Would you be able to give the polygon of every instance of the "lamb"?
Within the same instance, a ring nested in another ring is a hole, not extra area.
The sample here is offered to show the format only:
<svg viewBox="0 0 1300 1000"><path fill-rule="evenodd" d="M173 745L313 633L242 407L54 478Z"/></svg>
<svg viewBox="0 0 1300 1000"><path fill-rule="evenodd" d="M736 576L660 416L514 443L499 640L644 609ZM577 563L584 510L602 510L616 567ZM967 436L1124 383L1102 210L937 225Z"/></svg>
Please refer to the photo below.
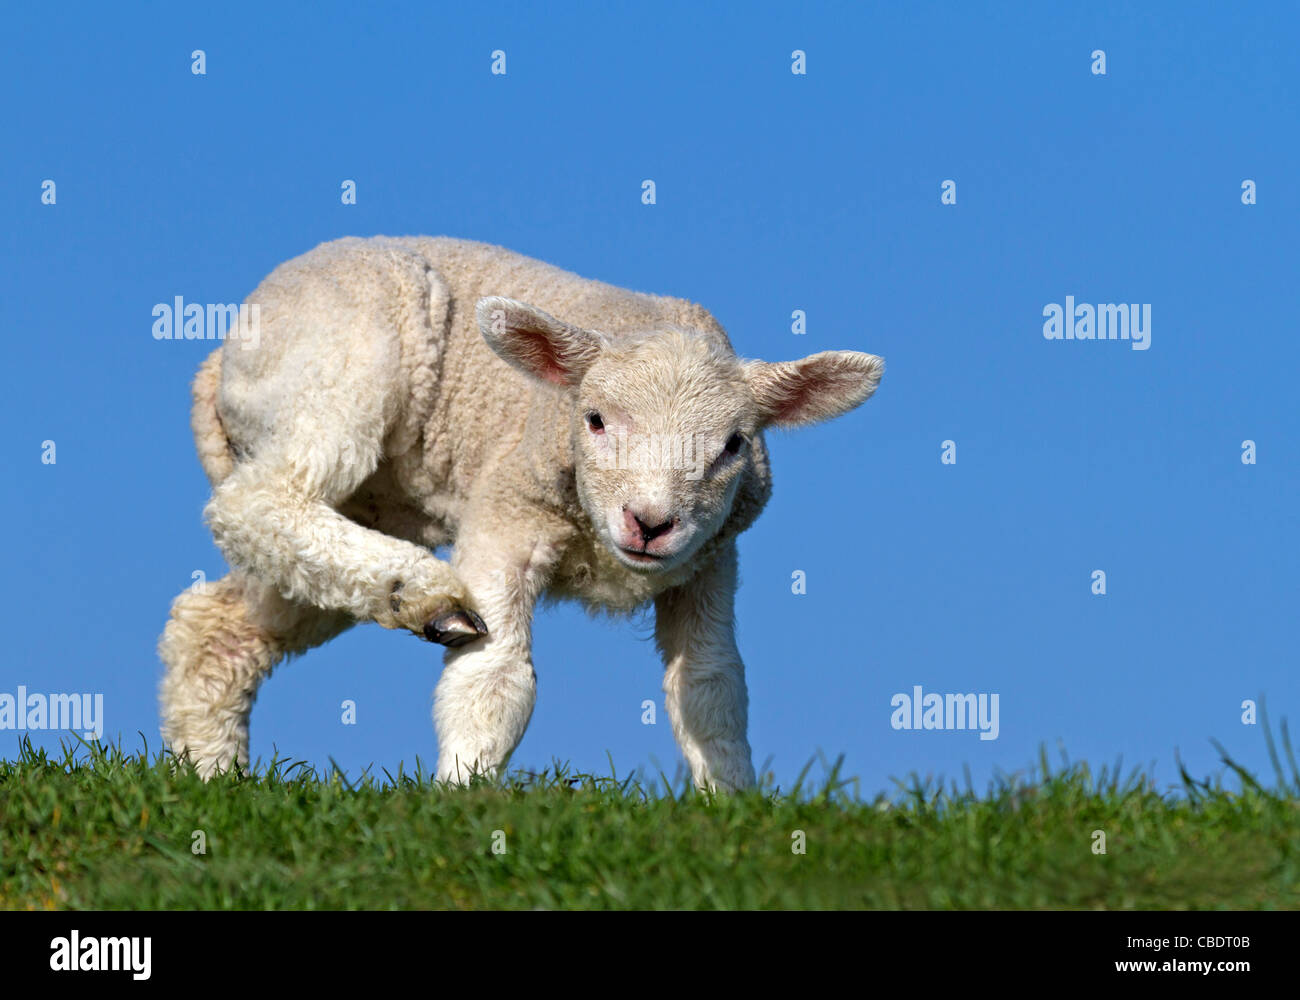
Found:
<svg viewBox="0 0 1300 1000"><path fill-rule="evenodd" d="M277 267L246 300L261 307L257 347L229 340L202 363L194 383L192 421L199 457L214 490L204 515L232 571L222 579L177 596L158 648L166 667L160 693L164 743L205 777L248 762L249 716L259 684L280 660L323 643L359 621L372 621L446 646L445 665L434 695L439 781L451 784L502 772L531 718L537 685L530 650L531 618L539 599L569 599L616 614L654 605L667 713L696 786L717 791L743 790L756 782L747 734L748 695L733 628L738 537L759 515L772 489L763 429L798 427L846 413L873 395L884 368L880 357L853 351L826 351L789 363L738 359L721 325L700 305L592 281L499 247L449 238L377 237L331 241ZM450 563L431 550L453 544Z"/></svg>

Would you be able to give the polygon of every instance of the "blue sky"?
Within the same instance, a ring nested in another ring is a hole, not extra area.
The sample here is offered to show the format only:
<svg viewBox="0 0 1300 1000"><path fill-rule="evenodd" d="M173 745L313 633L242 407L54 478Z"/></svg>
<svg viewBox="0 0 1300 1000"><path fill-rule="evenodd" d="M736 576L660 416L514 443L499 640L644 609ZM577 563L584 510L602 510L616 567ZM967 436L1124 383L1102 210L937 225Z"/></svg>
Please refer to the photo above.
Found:
<svg viewBox="0 0 1300 1000"><path fill-rule="evenodd" d="M690 5L386 7L230 5L208 10L11 7L0 49L5 154L0 160L0 316L6 335L0 429L7 488L0 493L8 565L0 590L9 618L0 691L103 692L107 735L158 745L156 641L172 598L200 571L215 579L225 567L199 516L208 494L188 430L188 383L210 344L152 339L154 303L239 301L278 263L338 235L446 234L502 244L593 278L704 302L743 354L777 360L837 347L876 352L889 366L875 399L831 425L769 437L777 485L770 507L742 541L739 643L748 665L754 756L788 786L810 757L841 754L867 794L911 773L976 780L1029 766L1041 743L1095 763L1152 764L1161 784L1176 780L1175 748L1197 775L1216 771L1215 737L1246 765L1269 773L1262 732L1241 722L1242 701L1266 695L1271 716L1300 721L1297 348L1298 36L1295 6L1079 4L746 5L746 14ZM276 671L253 711L253 751L357 770L436 757L429 707L442 659L434 647L368 624ZM538 709L512 764L536 769L557 757L585 770L678 769L648 624L607 623L566 607L542 613L536 631ZM891 697L913 690L999 694L1000 736L891 728ZM1151 304L1152 345L1043 339L1043 308L1066 300ZM643 700L660 703L658 725L641 724ZM357 702L357 725L340 724L342 700ZM489 73L494 49L506 51L507 75ZM357 182L357 205L340 204L345 179ZM656 181L657 204L641 204L642 180ZM192 50L206 52L206 76L191 74ZM790 332L794 309L807 311L807 334ZM793 50L806 51L807 75L791 74ZM43 180L56 181L57 204L41 204ZM1093 49L1106 51L1106 75L1091 73ZM957 182L957 204L940 204L946 179ZM1257 183L1257 205L1241 203L1245 179ZM956 442L957 464L940 462L943 441ZM1256 441L1257 464L1240 461L1245 439ZM57 442L56 465L40 461L45 440ZM807 594L791 593L793 571L807 574ZM0 754L14 756L18 736L4 731ZM1107 594L1091 593L1096 569L1107 573Z"/></svg>

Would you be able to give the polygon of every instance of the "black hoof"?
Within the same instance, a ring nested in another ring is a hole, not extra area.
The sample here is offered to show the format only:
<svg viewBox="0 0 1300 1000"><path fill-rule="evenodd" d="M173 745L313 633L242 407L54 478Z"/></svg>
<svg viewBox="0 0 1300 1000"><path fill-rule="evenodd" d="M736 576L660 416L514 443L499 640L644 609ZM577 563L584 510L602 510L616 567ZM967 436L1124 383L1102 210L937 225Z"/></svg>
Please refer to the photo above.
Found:
<svg viewBox="0 0 1300 1000"><path fill-rule="evenodd" d="M487 635L487 630L481 618L473 610L461 609L446 614L432 620L424 626L424 636L431 641L452 648L458 647Z"/></svg>

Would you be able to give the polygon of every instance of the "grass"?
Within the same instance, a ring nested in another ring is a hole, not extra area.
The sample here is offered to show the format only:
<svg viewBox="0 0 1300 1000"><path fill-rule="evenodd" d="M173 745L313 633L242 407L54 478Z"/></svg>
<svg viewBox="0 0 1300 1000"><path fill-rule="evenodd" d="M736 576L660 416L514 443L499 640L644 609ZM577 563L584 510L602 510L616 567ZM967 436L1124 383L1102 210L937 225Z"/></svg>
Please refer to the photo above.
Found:
<svg viewBox="0 0 1300 1000"><path fill-rule="evenodd" d="M783 908L1297 908L1300 904L1300 778L1284 723L1282 731L1289 776L1265 727L1278 784L1268 789L1219 750L1239 789L1182 774L1182 788L1160 794L1148 776L1064 762L1053 771L1044 752L1028 780L1001 777L983 794L913 778L891 797L856 798L833 766L820 785L712 798L683 787L644 787L633 780L568 774L564 768L451 790L432 784L423 772L350 781L336 770L325 776L277 760L260 772L222 776L207 783L160 755L124 753L120 746L65 746L60 758L22 743L17 761L0 762L0 909ZM1105 832L1106 854L1094 853L1095 831ZM797 831L803 832L807 853L794 853ZM193 853L198 830L206 840L206 853Z"/></svg>

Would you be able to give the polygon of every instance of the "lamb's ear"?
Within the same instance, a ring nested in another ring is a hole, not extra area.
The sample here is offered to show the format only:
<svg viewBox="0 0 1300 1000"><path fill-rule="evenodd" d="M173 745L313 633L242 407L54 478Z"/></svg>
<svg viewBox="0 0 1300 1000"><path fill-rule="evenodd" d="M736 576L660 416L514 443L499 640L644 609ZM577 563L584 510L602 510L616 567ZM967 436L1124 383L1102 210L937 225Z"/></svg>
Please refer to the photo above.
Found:
<svg viewBox="0 0 1300 1000"><path fill-rule="evenodd" d="M874 355L851 351L830 351L814 354L799 361L771 363L760 361L744 362L744 370L759 408L761 421L766 425L791 428L818 422L838 416L860 405L874 393L884 369L884 360Z"/></svg>
<svg viewBox="0 0 1300 1000"><path fill-rule="evenodd" d="M493 296L480 299L476 308L477 321L485 341L502 359L524 373L538 379L565 386L576 386L601 350L602 342L599 334L560 321L535 307L505 297Z"/></svg>

